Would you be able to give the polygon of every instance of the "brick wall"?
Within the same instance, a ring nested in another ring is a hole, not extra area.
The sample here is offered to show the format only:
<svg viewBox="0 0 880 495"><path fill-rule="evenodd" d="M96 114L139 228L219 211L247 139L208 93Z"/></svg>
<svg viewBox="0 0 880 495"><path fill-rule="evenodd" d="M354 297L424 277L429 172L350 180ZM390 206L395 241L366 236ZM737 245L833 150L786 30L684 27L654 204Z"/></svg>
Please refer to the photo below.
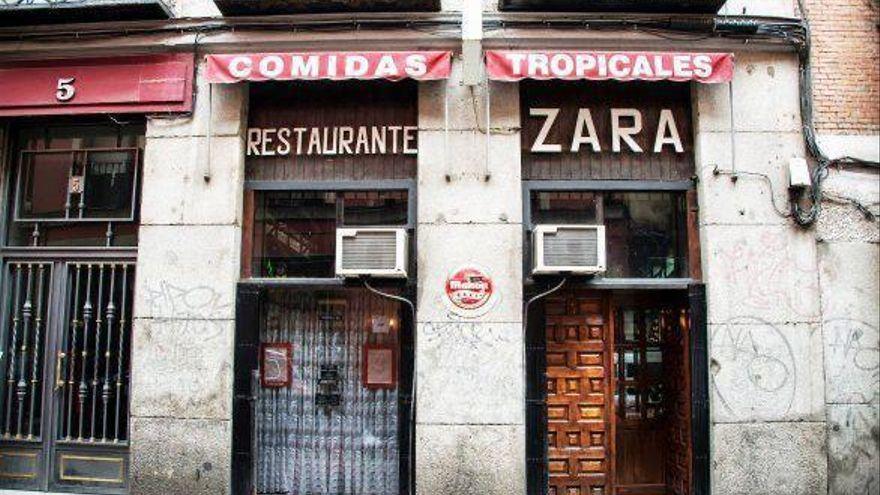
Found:
<svg viewBox="0 0 880 495"><path fill-rule="evenodd" d="M880 37L877 32L880 21L880 0L806 0L806 6L813 36L813 61L815 124L819 133L842 134L874 134L880 132L880 67Z"/></svg>

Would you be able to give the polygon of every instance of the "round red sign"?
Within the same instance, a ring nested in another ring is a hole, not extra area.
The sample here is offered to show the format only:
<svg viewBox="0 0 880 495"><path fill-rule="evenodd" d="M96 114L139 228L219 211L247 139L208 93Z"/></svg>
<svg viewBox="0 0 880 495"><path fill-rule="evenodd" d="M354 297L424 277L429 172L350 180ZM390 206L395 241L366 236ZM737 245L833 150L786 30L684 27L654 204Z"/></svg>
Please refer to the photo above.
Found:
<svg viewBox="0 0 880 495"><path fill-rule="evenodd" d="M493 284L491 279L484 273L478 269L473 267L464 267L455 272L447 278L445 290L448 298L456 307L466 310L475 310L481 308L491 299L493 292Z"/></svg>

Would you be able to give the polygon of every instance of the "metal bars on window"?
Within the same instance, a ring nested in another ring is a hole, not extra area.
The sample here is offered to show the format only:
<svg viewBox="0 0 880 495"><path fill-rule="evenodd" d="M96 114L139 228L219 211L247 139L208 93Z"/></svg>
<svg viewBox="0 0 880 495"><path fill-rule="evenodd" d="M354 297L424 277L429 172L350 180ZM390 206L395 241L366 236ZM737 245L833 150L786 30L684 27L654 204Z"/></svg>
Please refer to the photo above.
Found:
<svg viewBox="0 0 880 495"><path fill-rule="evenodd" d="M133 263L105 262L67 263L67 325L55 360L56 374L55 388L60 398L58 440L77 443L118 443L128 441L128 410L131 316L135 268Z"/></svg>
<svg viewBox="0 0 880 495"><path fill-rule="evenodd" d="M76 222L91 221L95 222L130 221L135 220L139 156L139 148L120 148L60 149L56 150L24 150L20 152L20 162L14 209L14 220L32 222L52 221Z"/></svg>
<svg viewBox="0 0 880 495"><path fill-rule="evenodd" d="M2 351L5 359L2 371L4 376L0 430L3 439L26 440L39 440L41 435L41 423L43 408L42 389L44 343L46 330L52 267L50 263L22 262L7 263L3 271L7 296L3 300L3 311L4 341Z"/></svg>

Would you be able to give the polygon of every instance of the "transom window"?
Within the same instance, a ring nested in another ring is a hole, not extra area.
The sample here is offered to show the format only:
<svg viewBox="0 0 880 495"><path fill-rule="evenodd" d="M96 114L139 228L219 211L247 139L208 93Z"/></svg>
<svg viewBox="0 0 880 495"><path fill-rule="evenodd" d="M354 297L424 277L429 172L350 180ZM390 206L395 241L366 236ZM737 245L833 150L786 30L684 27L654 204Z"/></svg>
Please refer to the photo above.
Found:
<svg viewBox="0 0 880 495"><path fill-rule="evenodd" d="M532 191L530 204L532 224L587 224L606 225L607 271L604 276L608 278L674 278L685 277L687 272L687 246L685 198L683 193L673 192L580 191Z"/></svg>
<svg viewBox="0 0 880 495"><path fill-rule="evenodd" d="M255 204L252 272L255 277L330 278L334 276L336 227L405 226L409 224L408 190L334 191L256 191Z"/></svg>

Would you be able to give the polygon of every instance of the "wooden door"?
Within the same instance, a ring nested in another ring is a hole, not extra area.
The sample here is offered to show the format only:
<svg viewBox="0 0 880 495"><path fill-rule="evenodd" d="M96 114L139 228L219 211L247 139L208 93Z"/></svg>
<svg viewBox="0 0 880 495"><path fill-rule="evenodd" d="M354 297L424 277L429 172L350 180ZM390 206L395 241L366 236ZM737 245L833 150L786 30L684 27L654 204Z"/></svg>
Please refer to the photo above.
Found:
<svg viewBox="0 0 880 495"><path fill-rule="evenodd" d="M614 486L616 495L688 495L690 491L690 380L688 354L688 314L682 299L670 295L647 294L615 298L613 305L616 364L615 388L616 392L614 452L616 464Z"/></svg>
<svg viewBox="0 0 880 495"><path fill-rule="evenodd" d="M612 343L607 302L600 294L586 291L567 291L547 298L545 309L546 334L547 423L548 495L599 495L610 494L612 461L611 442L613 437L610 420L612 407L611 370Z"/></svg>

